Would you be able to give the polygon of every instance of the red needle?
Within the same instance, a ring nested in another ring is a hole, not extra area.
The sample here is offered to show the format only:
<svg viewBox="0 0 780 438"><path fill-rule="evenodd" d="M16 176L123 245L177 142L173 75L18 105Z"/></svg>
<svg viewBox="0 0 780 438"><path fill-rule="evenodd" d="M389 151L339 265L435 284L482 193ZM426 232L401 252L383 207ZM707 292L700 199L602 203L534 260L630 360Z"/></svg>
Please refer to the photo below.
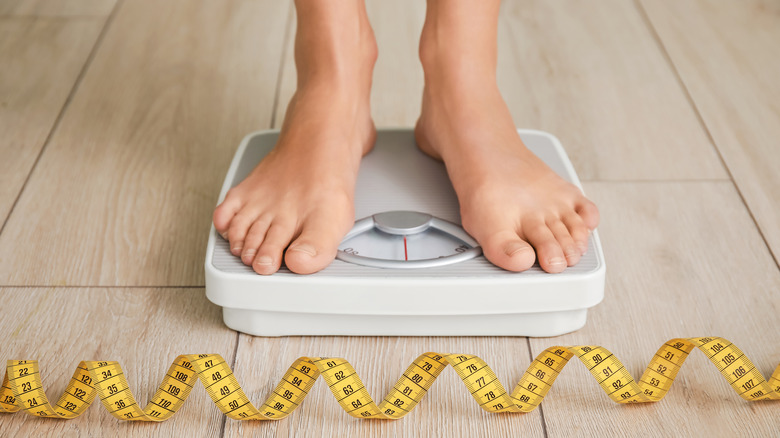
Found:
<svg viewBox="0 0 780 438"><path fill-rule="evenodd" d="M408 261L407 242L406 236L405 235L403 238L404 246L404 248L405 260Z"/></svg>

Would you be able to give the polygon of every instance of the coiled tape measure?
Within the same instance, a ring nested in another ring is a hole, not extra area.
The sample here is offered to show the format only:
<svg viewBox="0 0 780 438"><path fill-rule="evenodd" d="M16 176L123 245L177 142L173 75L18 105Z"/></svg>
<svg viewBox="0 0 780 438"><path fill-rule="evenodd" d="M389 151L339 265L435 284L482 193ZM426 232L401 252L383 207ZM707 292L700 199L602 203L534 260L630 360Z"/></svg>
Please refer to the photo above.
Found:
<svg viewBox="0 0 780 438"><path fill-rule="evenodd" d="M673 338L659 349L639 381L635 381L619 360L605 348L597 346L549 347L535 359L510 395L487 364L475 355L425 353L418 357L407 369L385 399L379 405L373 401L353 367L342 358L299 358L290 367L269 398L258 408L251 403L224 359L219 354L183 355L176 358L151 401L145 408L141 408L131 393L119 362L85 361L80 363L60 400L54 405L50 404L43 389L37 361L9 360L0 395L0 412L14 412L21 409L34 416L67 419L76 418L87 409L97 395L110 413L119 420L142 421L163 421L171 417L183 404L193 387L197 376L218 408L230 418L238 420L278 420L291 414L302 402L321 374L340 405L350 416L368 419L398 419L409 413L424 396L436 378L448 365L452 366L481 408L489 412L530 412L538 406L567 362L575 356L586 366L610 398L617 403L638 403L659 401L664 397L687 356L696 347L712 361L736 392L747 401L780 400L780 364L767 381L738 347L720 337Z"/></svg>

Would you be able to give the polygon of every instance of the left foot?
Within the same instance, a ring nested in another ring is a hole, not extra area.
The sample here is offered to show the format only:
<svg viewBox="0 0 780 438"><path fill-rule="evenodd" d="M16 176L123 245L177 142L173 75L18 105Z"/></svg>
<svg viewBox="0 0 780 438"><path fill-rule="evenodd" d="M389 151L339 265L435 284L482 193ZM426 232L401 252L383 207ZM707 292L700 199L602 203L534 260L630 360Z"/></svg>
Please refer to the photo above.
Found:
<svg viewBox="0 0 780 438"><path fill-rule="evenodd" d="M443 91L425 89L422 113L415 130L416 140L422 150L435 158L443 159L459 200L463 227L481 244L486 257L497 266L512 271L522 271L531 267L536 259L546 272L556 273L576 264L586 252L589 232L597 226L599 219L598 209L578 188L562 179L525 147L517 132L509 112L497 88L486 93L484 88L478 92L466 89Z"/></svg>
<svg viewBox="0 0 780 438"><path fill-rule="evenodd" d="M417 143L425 153L444 162L460 203L461 218L464 229L479 242L486 257L497 266L512 271L528 270L537 259L541 268L550 273L562 272L567 266L575 265L586 252L589 233L599 222L598 209L577 187L563 180L526 148L518 134L510 113L499 91L494 74L490 69L480 70L470 61L462 61L463 57L422 56L426 79L422 109L415 131Z"/></svg>

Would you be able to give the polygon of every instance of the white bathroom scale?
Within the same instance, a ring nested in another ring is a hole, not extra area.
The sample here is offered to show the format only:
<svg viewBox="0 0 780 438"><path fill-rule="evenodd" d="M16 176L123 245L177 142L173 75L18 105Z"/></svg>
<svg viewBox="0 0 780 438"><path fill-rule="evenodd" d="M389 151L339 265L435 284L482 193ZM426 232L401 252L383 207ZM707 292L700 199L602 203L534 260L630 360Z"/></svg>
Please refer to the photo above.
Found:
<svg viewBox="0 0 780 438"><path fill-rule="evenodd" d="M223 308L224 324L237 331L260 336L313 335L494 336L554 336L577 330L585 325L588 309L604 299L605 265L597 232L591 233L586 254L578 264L558 274L547 274L537 265L522 273L509 272L495 266L485 259L476 243L460 226L459 205L443 164L418 151L412 129L380 129L374 149L362 159L355 194L355 226L341 243L338 258L322 271L309 275L295 274L283 267L274 275L260 276L230 253L228 243L211 228L205 261L206 293L209 300ZM222 187L219 203L230 188L238 184L275 145L279 131L262 131L248 135L239 146ZM518 130L525 144L563 178L580 187L580 182L560 142L547 132Z"/></svg>

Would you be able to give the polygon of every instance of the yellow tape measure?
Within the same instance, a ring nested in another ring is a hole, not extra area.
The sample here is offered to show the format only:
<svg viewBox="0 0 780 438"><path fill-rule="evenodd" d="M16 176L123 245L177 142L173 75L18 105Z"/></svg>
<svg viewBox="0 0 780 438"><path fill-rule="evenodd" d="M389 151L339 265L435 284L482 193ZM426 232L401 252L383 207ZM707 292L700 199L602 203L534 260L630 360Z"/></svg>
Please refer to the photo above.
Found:
<svg viewBox="0 0 780 438"><path fill-rule="evenodd" d="M720 337L671 339L659 349L639 381L635 381L619 360L605 348L596 346L549 347L535 359L510 395L486 363L475 355L425 353L417 358L404 373L386 398L379 405L373 401L354 369L346 360L338 358L299 358L293 363L268 399L258 408L251 403L223 358L218 354L178 356L149 404L142 409L132 395L121 367L117 362L81 361L61 399L54 405L49 404L43 389L37 361L13 360L8 363L0 397L0 412L14 412L22 409L35 416L69 419L75 418L85 411L97 395L111 414L118 419L136 421L162 421L171 417L183 404L193 387L197 375L218 408L229 417L238 420L277 420L291 414L300 404L321 374L341 407L350 415L359 418L398 419L409 413L424 396L436 378L448 365L452 365L479 406L490 412L530 412L538 406L567 362L575 355L585 365L611 399L619 403L655 402L664 397L688 354L696 347L708 357L740 396L749 401L769 399L780 400L780 364L768 382L739 348Z"/></svg>

